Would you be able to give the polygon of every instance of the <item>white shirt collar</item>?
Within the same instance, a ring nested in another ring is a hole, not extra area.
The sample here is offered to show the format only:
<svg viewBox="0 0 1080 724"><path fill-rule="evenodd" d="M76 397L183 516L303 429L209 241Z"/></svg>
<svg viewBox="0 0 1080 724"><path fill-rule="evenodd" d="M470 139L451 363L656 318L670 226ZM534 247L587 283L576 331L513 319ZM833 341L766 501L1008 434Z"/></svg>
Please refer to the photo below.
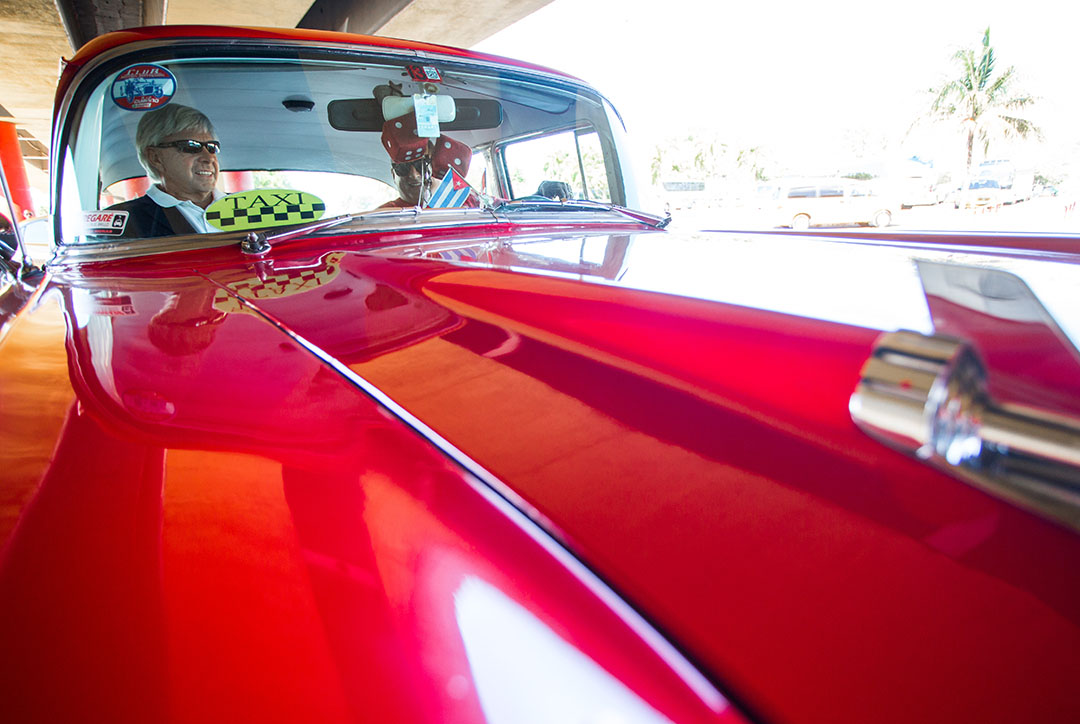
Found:
<svg viewBox="0 0 1080 724"><path fill-rule="evenodd" d="M156 184L152 184L147 191L147 195L156 203L161 207L166 208L180 205L186 203L197 208L202 209L192 202L185 200L180 200L164 191ZM212 202L224 197L224 193L215 188L212 191Z"/></svg>

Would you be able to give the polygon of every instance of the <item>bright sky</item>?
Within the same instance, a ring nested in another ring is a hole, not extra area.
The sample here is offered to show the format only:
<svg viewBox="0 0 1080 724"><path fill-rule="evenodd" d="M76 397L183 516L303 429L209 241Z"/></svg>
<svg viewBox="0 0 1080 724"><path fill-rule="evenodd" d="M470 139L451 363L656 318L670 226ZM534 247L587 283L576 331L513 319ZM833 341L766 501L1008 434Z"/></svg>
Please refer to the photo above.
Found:
<svg viewBox="0 0 1080 724"><path fill-rule="evenodd" d="M952 70L951 56L961 47L976 47L988 25L1000 68L1015 65L1025 90L1042 98L1037 111L1048 141L1039 154L1075 157L1076 174L1080 177L1080 59L1074 34L1080 23L1080 3L1038 0L1021 3L998 0L914 0L901 4L874 4L859 0L831 0L818 4L788 0L732 3L697 0L555 0L540 11L476 46L477 50L527 60L568 72L588 81L613 101L641 146L674 129L711 129L726 142L740 146L763 144L776 155L814 159L832 156L861 141L865 147L881 147L881 139L899 138L925 105L925 90L936 85ZM941 151L928 146L903 150L931 156Z"/></svg>

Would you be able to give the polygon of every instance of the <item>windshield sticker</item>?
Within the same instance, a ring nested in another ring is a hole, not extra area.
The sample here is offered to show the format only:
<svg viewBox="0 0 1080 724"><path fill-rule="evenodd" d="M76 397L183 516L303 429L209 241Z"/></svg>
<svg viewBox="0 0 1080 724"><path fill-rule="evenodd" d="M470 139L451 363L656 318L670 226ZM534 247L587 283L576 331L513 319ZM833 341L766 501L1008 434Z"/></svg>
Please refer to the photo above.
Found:
<svg viewBox="0 0 1080 724"><path fill-rule="evenodd" d="M122 236L129 216L129 211L96 211L83 213L84 228L87 235L100 236Z"/></svg>
<svg viewBox="0 0 1080 724"><path fill-rule="evenodd" d="M417 127L417 136L431 138L438 138L441 134L439 126L439 118L437 96L414 94L413 97Z"/></svg>
<svg viewBox="0 0 1080 724"><path fill-rule="evenodd" d="M112 83L111 94L116 105L126 110L137 111L151 110L162 106L169 102L175 94L177 86L175 78L170 71L160 65L146 64L132 65L122 71Z"/></svg>
<svg viewBox="0 0 1080 724"><path fill-rule="evenodd" d="M440 71L436 68L431 66L421 66L409 65L407 70L412 80L420 82L442 82Z"/></svg>
<svg viewBox="0 0 1080 724"><path fill-rule="evenodd" d="M244 230L304 223L320 219L325 211L325 204L320 198L308 193L286 189L258 189L231 194L216 201L207 208L206 219L209 224L222 231Z"/></svg>

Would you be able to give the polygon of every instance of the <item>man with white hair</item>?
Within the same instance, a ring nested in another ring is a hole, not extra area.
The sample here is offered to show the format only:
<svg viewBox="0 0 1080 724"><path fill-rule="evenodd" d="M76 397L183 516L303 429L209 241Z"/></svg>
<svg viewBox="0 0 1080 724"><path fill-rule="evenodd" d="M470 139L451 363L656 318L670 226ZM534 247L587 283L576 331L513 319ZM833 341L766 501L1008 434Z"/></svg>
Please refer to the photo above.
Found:
<svg viewBox="0 0 1080 724"><path fill-rule="evenodd" d="M136 133L136 145L139 160L153 183L144 196L109 207L108 211L127 211L129 215L123 237L153 237L180 234L203 233L218 231L206 222L206 207L224 195L216 189L219 172L218 154L221 148L210 120L200 111L185 105L171 103L161 108L146 113L139 122Z"/></svg>

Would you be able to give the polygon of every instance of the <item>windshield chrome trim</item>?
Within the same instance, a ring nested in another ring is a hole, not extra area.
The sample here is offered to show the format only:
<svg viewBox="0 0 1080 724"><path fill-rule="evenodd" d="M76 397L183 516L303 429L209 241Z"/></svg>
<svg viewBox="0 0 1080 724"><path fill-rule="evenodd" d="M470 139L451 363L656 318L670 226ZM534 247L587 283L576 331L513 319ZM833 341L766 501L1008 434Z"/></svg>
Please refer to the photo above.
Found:
<svg viewBox="0 0 1080 724"><path fill-rule="evenodd" d="M548 231L560 228L603 225L648 226L643 222L611 210L552 212L517 212L510 217L482 209L424 209L406 208L399 210L383 210L355 216L351 221L297 236L303 238L360 235L391 234L403 231L502 225L515 229L541 229ZM230 232L218 234L199 234L98 242L87 244L58 244L56 255L47 265L52 269L76 264L109 261L178 252L235 246L238 250L248 232ZM288 233L288 227L277 227L278 233ZM271 236L276 228L262 230Z"/></svg>
<svg viewBox="0 0 1080 724"><path fill-rule="evenodd" d="M65 266L70 263L107 261L183 251L223 247L234 243L238 246L245 233L233 232L228 234L194 234L149 238L128 239L80 244L56 243L56 254L48 264L50 268Z"/></svg>

